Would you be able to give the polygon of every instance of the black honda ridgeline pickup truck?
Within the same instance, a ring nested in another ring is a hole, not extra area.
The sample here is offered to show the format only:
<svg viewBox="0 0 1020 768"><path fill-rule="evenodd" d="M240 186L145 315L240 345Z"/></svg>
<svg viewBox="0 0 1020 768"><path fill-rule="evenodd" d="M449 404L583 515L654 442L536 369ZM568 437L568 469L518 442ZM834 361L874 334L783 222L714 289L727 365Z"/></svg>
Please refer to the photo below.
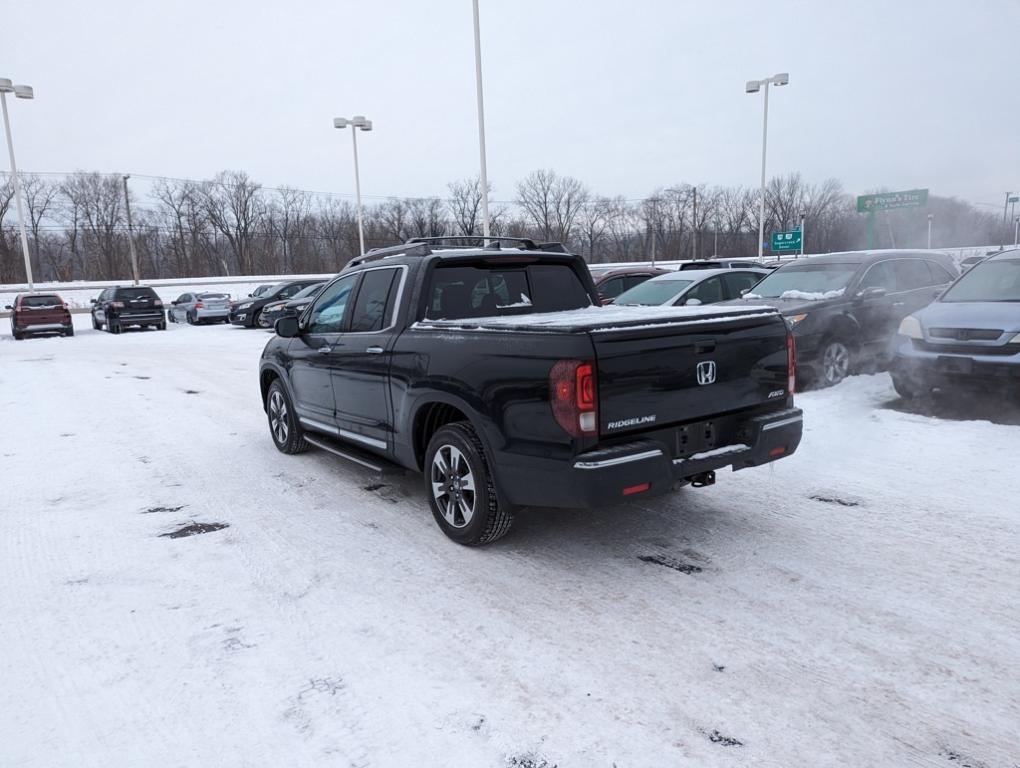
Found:
<svg viewBox="0 0 1020 768"><path fill-rule="evenodd" d="M716 469L754 467L794 453L802 436L802 412L793 406L794 356L792 336L781 314L769 307L601 307L585 262L556 244L537 244L521 238L492 238L485 247L448 244L464 239L435 237L368 252L350 263L299 317L281 318L261 357L260 385L272 437L279 451L294 455L313 445L377 469L392 464L423 474L427 498L438 525L450 539L469 546L490 543L510 530L514 510L525 505L582 508L662 493L684 484L710 485Z"/></svg>

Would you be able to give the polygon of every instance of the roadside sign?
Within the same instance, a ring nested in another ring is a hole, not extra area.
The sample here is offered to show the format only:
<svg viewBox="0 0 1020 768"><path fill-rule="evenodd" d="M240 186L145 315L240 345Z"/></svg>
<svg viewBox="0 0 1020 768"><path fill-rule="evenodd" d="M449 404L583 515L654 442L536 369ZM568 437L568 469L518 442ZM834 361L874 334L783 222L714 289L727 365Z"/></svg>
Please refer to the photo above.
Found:
<svg viewBox="0 0 1020 768"><path fill-rule="evenodd" d="M856 197L857 213L871 213L878 211L902 208L919 207L927 204L929 189L916 189L896 192L865 195Z"/></svg>
<svg viewBox="0 0 1020 768"><path fill-rule="evenodd" d="M1020 196L1011 196L1007 198L1007 203L1015 203L1020 202Z"/></svg>
<svg viewBox="0 0 1020 768"><path fill-rule="evenodd" d="M785 251L800 251L802 239L800 228L789 231L772 233L771 250L780 252Z"/></svg>

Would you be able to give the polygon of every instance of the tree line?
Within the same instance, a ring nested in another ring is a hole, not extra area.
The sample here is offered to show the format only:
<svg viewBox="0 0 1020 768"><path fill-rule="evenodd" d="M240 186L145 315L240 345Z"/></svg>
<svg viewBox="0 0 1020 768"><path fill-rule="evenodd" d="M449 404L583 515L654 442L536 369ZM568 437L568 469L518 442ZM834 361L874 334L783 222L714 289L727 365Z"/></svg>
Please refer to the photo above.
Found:
<svg viewBox="0 0 1020 768"><path fill-rule="evenodd" d="M267 189L242 171L225 171L206 181L158 179L142 200L131 197L132 233L143 278L336 272L359 253L356 207L350 199L287 187ZM512 200L490 204L491 234L527 236L540 241L560 241L593 263L757 255L760 192L757 188L678 184L658 189L639 201L596 194L582 180L538 169L517 183ZM32 174L21 174L30 255L36 280L113 280L131 277L127 214L121 175L81 171L54 178ZM865 217L857 215L853 199L834 178L814 185L795 173L770 179L765 192L765 233L796 228L804 215L807 253L863 249L867 238ZM365 247L387 246L417 237L481 234L481 186L476 178L449 182L446 197L391 198L364 206ZM934 248L1012 242L1012 231L999 216L952 197L929 196L928 207L885 212L875 216L874 247L926 247L929 213L932 217ZM25 280L12 178L4 173L0 177L0 284Z"/></svg>

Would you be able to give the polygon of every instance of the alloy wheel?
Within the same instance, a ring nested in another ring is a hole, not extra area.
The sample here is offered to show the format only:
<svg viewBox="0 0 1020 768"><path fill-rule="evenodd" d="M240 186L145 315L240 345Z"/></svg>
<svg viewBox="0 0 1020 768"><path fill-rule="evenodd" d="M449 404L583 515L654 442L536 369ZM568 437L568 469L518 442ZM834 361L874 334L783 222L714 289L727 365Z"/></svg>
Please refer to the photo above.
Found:
<svg viewBox="0 0 1020 768"><path fill-rule="evenodd" d="M274 437L278 443L282 445L286 443L289 435L288 412L286 401L281 392L274 390L270 396L269 411L270 426Z"/></svg>
<svg viewBox="0 0 1020 768"><path fill-rule="evenodd" d="M843 380L849 374L850 360L850 351L842 342L832 341L825 347L822 364L825 381L826 385L833 385Z"/></svg>
<svg viewBox="0 0 1020 768"><path fill-rule="evenodd" d="M473 517L476 499L475 479L471 467L463 453L453 445L446 444L441 446L434 456L430 476L432 489L435 500L447 523L454 528L462 528L468 525Z"/></svg>

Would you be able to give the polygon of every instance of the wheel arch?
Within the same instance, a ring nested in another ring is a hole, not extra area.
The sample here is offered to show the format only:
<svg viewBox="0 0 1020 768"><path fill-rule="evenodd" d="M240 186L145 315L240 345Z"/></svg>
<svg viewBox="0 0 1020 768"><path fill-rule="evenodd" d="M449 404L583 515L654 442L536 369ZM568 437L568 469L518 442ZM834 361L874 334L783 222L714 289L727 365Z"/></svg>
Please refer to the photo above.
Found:
<svg viewBox="0 0 1020 768"><path fill-rule="evenodd" d="M459 421L466 421L471 425L487 453L491 458L492 452L485 434L472 410L467 404L452 397L441 395L432 395L425 398L415 406L411 423L411 445L415 462L418 469L423 469L426 450L431 437L444 425Z"/></svg>

